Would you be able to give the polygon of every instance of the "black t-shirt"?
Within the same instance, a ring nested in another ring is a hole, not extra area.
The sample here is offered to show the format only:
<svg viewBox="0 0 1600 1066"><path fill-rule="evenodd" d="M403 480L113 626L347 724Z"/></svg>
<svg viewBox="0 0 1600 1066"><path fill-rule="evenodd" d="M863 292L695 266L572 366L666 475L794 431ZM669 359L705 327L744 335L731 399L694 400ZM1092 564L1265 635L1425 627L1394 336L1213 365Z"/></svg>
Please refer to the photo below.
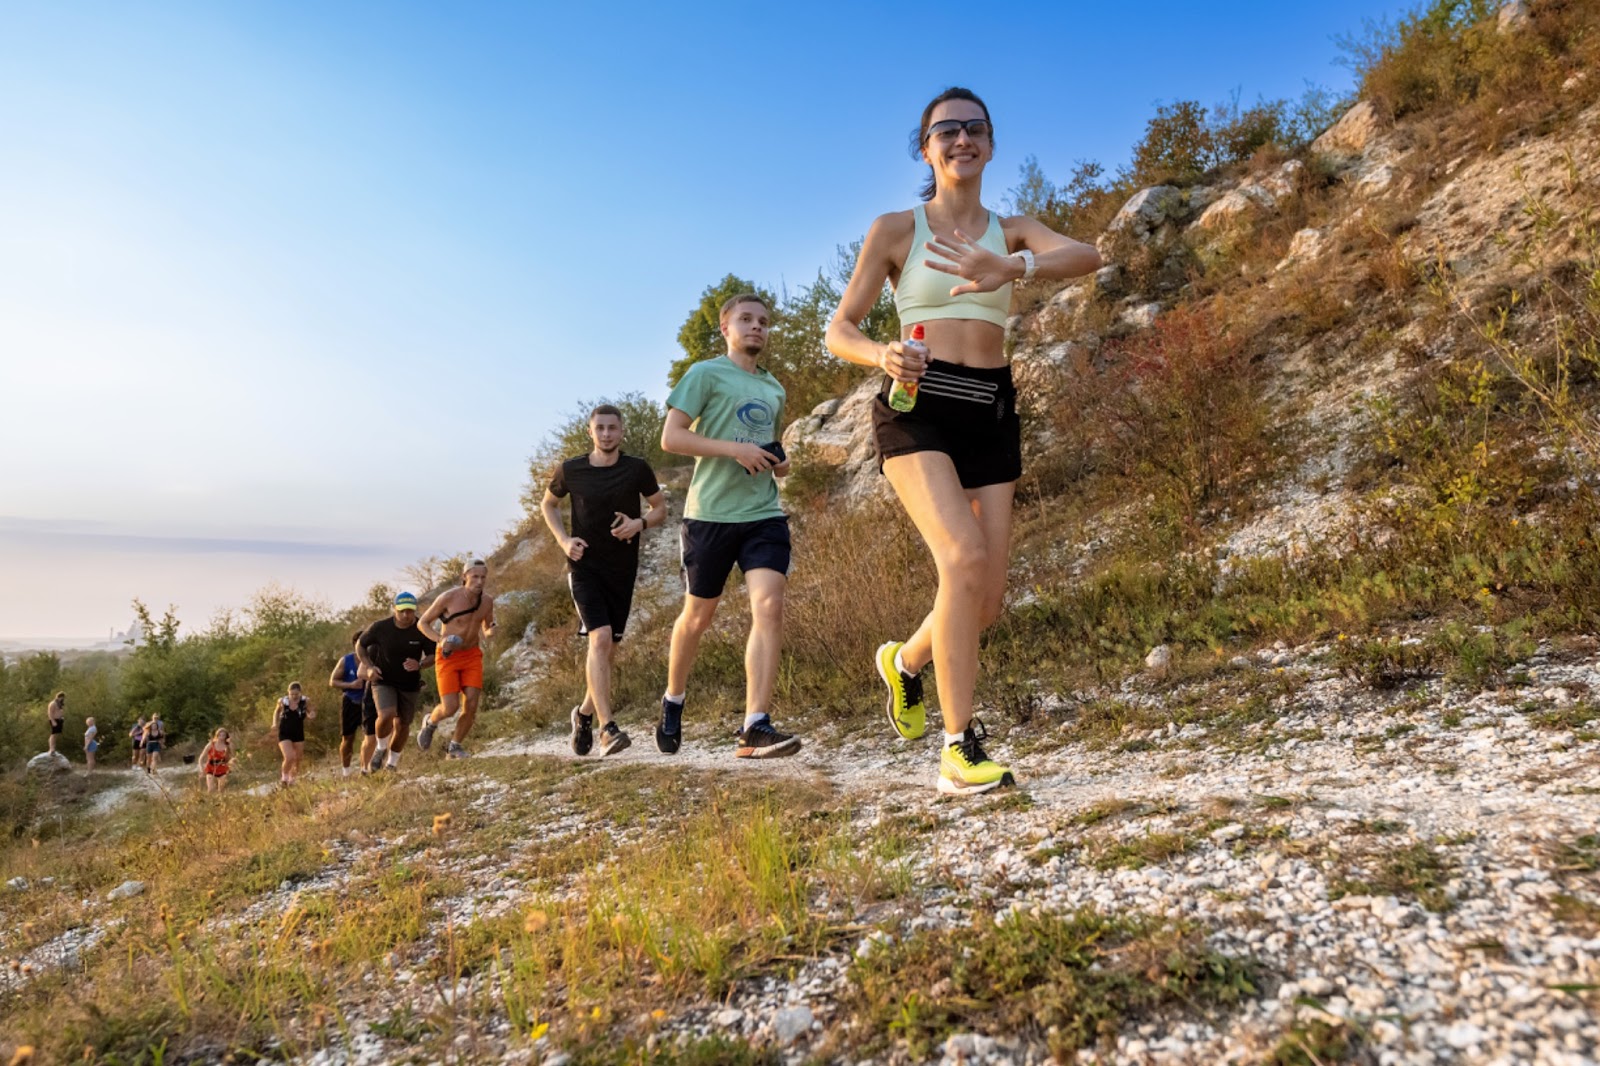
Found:
<svg viewBox="0 0 1600 1066"><path fill-rule="evenodd" d="M399 627L392 616L373 622L363 633L359 642L368 660L382 672L382 678L377 683L403 691L419 691L422 685L421 671L407 672L403 664L406 659L420 660L435 651L436 643L424 633L418 623L406 628Z"/></svg>
<svg viewBox="0 0 1600 1066"><path fill-rule="evenodd" d="M636 571L642 534L628 541L617 540L610 530L617 511L632 519L641 517L641 497L653 496L660 491L660 485L648 463L641 458L621 453L611 466L594 467L586 454L569 459L556 468L549 486L550 493L558 497L572 496L572 535L585 541L587 546L582 559L568 564L572 570L606 569Z"/></svg>

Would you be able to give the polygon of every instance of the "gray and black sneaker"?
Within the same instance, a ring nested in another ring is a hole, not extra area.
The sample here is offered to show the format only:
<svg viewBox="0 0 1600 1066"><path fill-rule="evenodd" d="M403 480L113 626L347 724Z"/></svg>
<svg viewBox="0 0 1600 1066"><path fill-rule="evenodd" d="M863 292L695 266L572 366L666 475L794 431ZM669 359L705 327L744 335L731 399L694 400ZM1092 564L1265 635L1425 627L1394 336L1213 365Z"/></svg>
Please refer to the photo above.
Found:
<svg viewBox="0 0 1600 1066"><path fill-rule="evenodd" d="M416 738L419 749L423 751L430 751L437 725L429 716L425 721L418 733Z"/></svg>
<svg viewBox="0 0 1600 1066"><path fill-rule="evenodd" d="M591 750L593 742L593 716L582 714L580 705L573 707L571 714L571 748L575 755L582 756L587 755Z"/></svg>
<svg viewBox="0 0 1600 1066"><path fill-rule="evenodd" d="M739 745L735 755L740 758L772 758L792 755L800 750L801 742L799 738L779 731L772 725L769 717L764 716L737 734Z"/></svg>
<svg viewBox="0 0 1600 1066"><path fill-rule="evenodd" d="M468 757L468 753L464 747L459 743L452 740L449 744L444 757L451 759L460 759Z"/></svg>
<svg viewBox="0 0 1600 1066"><path fill-rule="evenodd" d="M614 721L607 724L600 734L600 755L604 757L621 751L632 745L628 733L621 731Z"/></svg>
<svg viewBox="0 0 1600 1066"><path fill-rule="evenodd" d="M660 753L673 754L679 750L681 739L681 720L684 707L684 703L675 703L663 697L661 718L655 732L657 746Z"/></svg>

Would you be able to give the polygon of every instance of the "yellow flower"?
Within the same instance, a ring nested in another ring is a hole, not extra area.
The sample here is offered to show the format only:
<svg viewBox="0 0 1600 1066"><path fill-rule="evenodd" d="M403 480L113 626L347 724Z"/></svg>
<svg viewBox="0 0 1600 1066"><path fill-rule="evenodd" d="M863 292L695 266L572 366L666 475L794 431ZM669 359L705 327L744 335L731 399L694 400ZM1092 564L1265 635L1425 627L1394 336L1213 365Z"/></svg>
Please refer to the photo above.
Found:
<svg viewBox="0 0 1600 1066"><path fill-rule="evenodd" d="M530 1041L537 1041L544 1037L549 1029L549 1023L545 1022L541 1022L533 1027L529 1037Z"/></svg>

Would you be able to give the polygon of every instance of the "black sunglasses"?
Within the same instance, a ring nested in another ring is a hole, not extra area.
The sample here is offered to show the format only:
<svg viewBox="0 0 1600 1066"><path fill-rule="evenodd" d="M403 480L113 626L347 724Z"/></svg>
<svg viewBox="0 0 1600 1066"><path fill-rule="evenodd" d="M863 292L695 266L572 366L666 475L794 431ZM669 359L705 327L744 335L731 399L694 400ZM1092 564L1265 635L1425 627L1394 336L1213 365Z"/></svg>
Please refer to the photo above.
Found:
<svg viewBox="0 0 1600 1066"><path fill-rule="evenodd" d="M988 119L977 118L969 120L944 120L931 124L921 142L925 145L929 139L936 137L945 142L953 141L961 130L965 130L972 138L989 138L992 134L992 125Z"/></svg>

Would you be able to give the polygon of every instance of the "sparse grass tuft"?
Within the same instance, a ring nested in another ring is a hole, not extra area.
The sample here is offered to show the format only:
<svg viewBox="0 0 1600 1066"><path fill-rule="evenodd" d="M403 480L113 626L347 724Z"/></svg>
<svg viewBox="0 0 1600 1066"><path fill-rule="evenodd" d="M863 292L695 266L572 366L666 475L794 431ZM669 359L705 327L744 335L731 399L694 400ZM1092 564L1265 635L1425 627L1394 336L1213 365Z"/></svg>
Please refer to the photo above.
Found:
<svg viewBox="0 0 1600 1066"><path fill-rule="evenodd" d="M1069 1057L1080 1048L1108 1046L1123 1025L1156 1009L1173 1008L1207 1011L1230 1006L1257 992L1254 964L1207 949L1200 927L1139 916L1106 916L1091 909L1068 914L1010 914L999 922L980 916L969 929L922 932L897 943L883 945L855 962L849 1010L866 1035L861 1049L872 1054L898 1043L916 1060L928 1057L939 1040L956 1031L1001 1032L1045 1042L1056 1057Z"/></svg>
<svg viewBox="0 0 1600 1066"><path fill-rule="evenodd" d="M1283 1036L1265 1061L1272 1066L1320 1066L1354 1061L1363 1043L1360 1032L1351 1025L1337 1025L1318 1019L1307 1023L1295 1025Z"/></svg>
<svg viewBox="0 0 1600 1066"><path fill-rule="evenodd" d="M1345 895L1402 896L1415 899L1428 910L1442 914L1454 908L1454 902L1446 893L1444 887L1456 867L1454 862L1426 843L1417 843L1368 856L1360 861L1361 868L1350 875L1330 879L1330 896L1337 898Z"/></svg>
<svg viewBox="0 0 1600 1066"><path fill-rule="evenodd" d="M1125 840L1100 840L1089 843L1090 860L1096 869L1107 870L1118 868L1137 869L1149 865L1161 863L1186 852L1197 843L1197 838L1182 833L1168 832L1148 832Z"/></svg>

